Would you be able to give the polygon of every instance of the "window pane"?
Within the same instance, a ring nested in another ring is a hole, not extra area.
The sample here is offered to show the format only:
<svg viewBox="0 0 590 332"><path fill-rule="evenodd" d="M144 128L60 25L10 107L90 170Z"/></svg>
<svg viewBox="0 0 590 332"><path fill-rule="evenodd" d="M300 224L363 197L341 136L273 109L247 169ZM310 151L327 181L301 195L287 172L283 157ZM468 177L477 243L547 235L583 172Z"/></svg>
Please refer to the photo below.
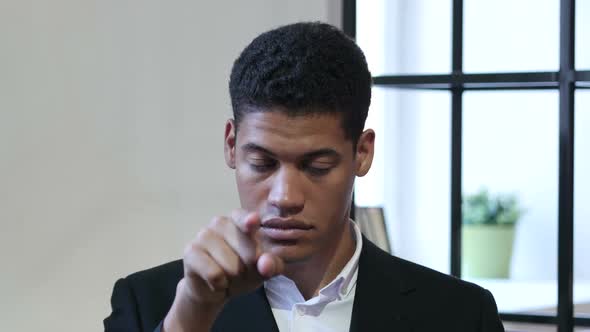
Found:
<svg viewBox="0 0 590 332"><path fill-rule="evenodd" d="M590 70L590 1L586 0L578 0L576 3L576 29L575 33L576 45L576 55L575 53L576 68L583 70Z"/></svg>
<svg viewBox="0 0 590 332"><path fill-rule="evenodd" d="M554 91L490 91L484 92L466 92L464 96L463 141L463 162L464 220L463 231L463 271L464 277L490 289L496 298L500 311L526 313L556 313L557 297L557 247L558 159L558 94ZM487 190L487 194L481 194L481 190ZM510 200L511 194L516 203ZM510 227L511 220L516 222ZM497 223L502 225L487 225Z"/></svg>
<svg viewBox="0 0 590 332"><path fill-rule="evenodd" d="M367 176L357 179L355 197L357 205L384 205L389 237L395 255L430 267L449 274L450 222L450 97L449 92L433 91L414 91L374 88L375 99L370 112L371 119L369 124L376 124L376 162ZM374 193L380 193L381 197L375 197Z"/></svg>
<svg viewBox="0 0 590 332"><path fill-rule="evenodd" d="M451 0L399 0L395 1L381 0L357 1L357 41L365 53L371 71L374 76L385 75L402 74L449 73L451 66L451 19L452 15Z"/></svg>
<svg viewBox="0 0 590 332"><path fill-rule="evenodd" d="M574 301L575 304L574 309L576 315L585 315L590 317L590 263L590 224L590 206L588 202L590 194L590 90L577 90L575 97L575 105L576 109L575 118L575 145L574 158L575 162L574 187Z"/></svg>
<svg viewBox="0 0 590 332"><path fill-rule="evenodd" d="M559 1L551 0L498 0L492 1L464 0L464 72L551 71L557 71L559 64Z"/></svg>

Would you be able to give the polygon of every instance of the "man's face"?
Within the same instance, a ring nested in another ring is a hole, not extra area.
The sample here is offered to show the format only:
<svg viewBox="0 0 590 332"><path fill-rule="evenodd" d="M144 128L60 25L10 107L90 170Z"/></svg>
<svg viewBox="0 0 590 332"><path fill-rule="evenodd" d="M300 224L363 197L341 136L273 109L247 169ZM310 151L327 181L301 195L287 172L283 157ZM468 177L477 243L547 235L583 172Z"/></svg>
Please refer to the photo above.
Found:
<svg viewBox="0 0 590 332"><path fill-rule="evenodd" d="M373 149L374 133L370 130L363 133L354 152L352 140L345 138L339 115L320 115L289 117L283 112L274 109L270 111L248 113L243 116L236 137L234 124L231 120L226 124L225 143L226 161L230 167L235 169L236 180L242 208L249 211L258 211L261 217L262 226L259 233L264 249L283 258L287 263L304 261L319 252L329 252L334 249L347 233L344 228L348 226L348 215L354 178L366 174L371 164Z"/></svg>

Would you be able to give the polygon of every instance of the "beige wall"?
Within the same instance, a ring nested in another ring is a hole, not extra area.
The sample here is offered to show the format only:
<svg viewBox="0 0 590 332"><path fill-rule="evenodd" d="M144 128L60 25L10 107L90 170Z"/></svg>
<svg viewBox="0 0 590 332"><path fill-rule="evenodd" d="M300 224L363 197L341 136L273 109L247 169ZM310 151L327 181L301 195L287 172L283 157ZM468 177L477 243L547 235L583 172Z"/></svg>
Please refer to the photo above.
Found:
<svg viewBox="0 0 590 332"><path fill-rule="evenodd" d="M231 64L240 51L256 34L275 26L301 20L322 20L337 24L340 18L340 0L179 1L65 0L46 1L0 0L0 7L0 329L4 331L101 331L103 318L110 313L109 300L113 283L119 277L179 257L185 242L215 214L223 213L237 206L232 173L224 166L222 152L223 125L230 112L227 84Z"/></svg>

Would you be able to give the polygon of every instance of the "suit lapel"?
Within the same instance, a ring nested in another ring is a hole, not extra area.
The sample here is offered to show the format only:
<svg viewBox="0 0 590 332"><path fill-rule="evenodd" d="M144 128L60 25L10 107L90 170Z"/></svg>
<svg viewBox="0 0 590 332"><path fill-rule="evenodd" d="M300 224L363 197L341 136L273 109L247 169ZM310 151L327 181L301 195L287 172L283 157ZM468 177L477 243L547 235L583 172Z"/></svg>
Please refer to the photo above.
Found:
<svg viewBox="0 0 590 332"><path fill-rule="evenodd" d="M363 245L359 261L357 281L350 328L349 332L380 331L413 332L412 317L406 310L408 306L407 299L415 290L412 280L404 278L397 258L392 256L378 248L363 236ZM247 325L249 330L260 332L279 332L278 328L263 286L260 286L257 290L231 300L226 305L214 324L213 331L243 331Z"/></svg>
<svg viewBox="0 0 590 332"><path fill-rule="evenodd" d="M224 309L218 317L213 327L213 331L243 331L247 328L248 331L273 332L279 332L275 319L268 301L265 294L264 287L262 286L252 292L233 299L225 305Z"/></svg>
<svg viewBox="0 0 590 332"><path fill-rule="evenodd" d="M378 248L363 236L363 246L359 260L358 274L350 328L350 332L377 331L384 331L407 332L412 331L411 318L404 310L404 298L414 291L414 286L402 279L402 274L400 270L400 264L396 264L396 258Z"/></svg>

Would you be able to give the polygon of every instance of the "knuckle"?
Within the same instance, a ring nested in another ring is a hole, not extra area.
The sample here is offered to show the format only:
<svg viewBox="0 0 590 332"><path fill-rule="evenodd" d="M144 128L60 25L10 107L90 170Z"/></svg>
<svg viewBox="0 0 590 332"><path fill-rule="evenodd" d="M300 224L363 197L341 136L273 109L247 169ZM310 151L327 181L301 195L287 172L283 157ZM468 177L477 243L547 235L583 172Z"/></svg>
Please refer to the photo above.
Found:
<svg viewBox="0 0 590 332"><path fill-rule="evenodd" d="M193 280L197 280L201 278L201 277L196 271L189 267L190 268L186 268L185 266L185 275L188 279Z"/></svg>
<svg viewBox="0 0 590 332"><path fill-rule="evenodd" d="M209 228L205 228L197 234L196 239L195 239L197 243L205 243L213 236L212 232Z"/></svg>
<svg viewBox="0 0 590 332"><path fill-rule="evenodd" d="M236 277L242 274L243 270L242 264L240 264L239 260L237 260L227 269L227 273L232 277Z"/></svg>
<svg viewBox="0 0 590 332"><path fill-rule="evenodd" d="M222 282L225 277L225 276L222 270L218 268L212 268L207 271L204 276L205 279L214 284L216 284Z"/></svg>
<svg viewBox="0 0 590 332"><path fill-rule="evenodd" d="M199 248L195 242L191 242L184 247L183 253L184 255L182 256L186 259L193 256L196 251L200 249Z"/></svg>
<svg viewBox="0 0 590 332"><path fill-rule="evenodd" d="M243 239L240 243L239 251L240 255L244 262L244 263L249 265L255 263L257 259L257 253L256 244L255 244L251 242L246 239Z"/></svg>
<svg viewBox="0 0 590 332"><path fill-rule="evenodd" d="M226 223L227 221L225 218L221 217L218 216L218 217L213 218L210 224L210 226L217 229L221 229Z"/></svg>

